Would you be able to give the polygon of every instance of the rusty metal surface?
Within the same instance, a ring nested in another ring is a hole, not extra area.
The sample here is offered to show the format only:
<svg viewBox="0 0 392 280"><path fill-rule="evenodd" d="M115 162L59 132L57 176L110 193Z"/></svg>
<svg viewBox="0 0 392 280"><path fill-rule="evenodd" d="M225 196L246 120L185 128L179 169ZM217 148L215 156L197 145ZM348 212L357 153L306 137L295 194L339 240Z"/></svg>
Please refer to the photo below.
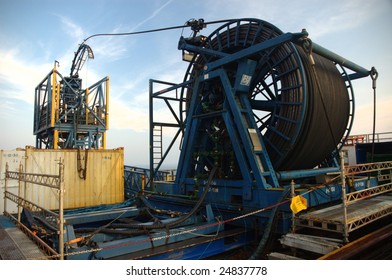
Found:
<svg viewBox="0 0 392 280"><path fill-rule="evenodd" d="M23 254L18 247L19 246L15 246L15 244L13 240L5 229L1 228L0 229L0 259L5 260L17 260L26 259Z"/></svg>
<svg viewBox="0 0 392 280"><path fill-rule="evenodd" d="M344 246L325 255L319 258L321 260L340 260L353 258L360 253L365 250L382 242L383 242L392 236L392 223L380 229L370 233L354 241L349 243Z"/></svg>

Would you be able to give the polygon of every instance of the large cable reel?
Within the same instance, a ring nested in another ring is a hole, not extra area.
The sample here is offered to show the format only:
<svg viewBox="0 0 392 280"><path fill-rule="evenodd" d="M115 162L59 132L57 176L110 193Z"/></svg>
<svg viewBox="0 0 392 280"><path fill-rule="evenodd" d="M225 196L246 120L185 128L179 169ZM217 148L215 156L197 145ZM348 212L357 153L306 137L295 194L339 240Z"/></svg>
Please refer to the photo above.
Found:
<svg viewBox="0 0 392 280"><path fill-rule="evenodd" d="M333 62L315 53L311 55L314 61L314 65L309 58L309 54L302 45L286 42L254 54L249 58L257 62L256 73L252 78L249 97L256 123L263 136L270 160L276 170L291 170L312 168L329 159L332 153L338 149L352 126L353 104L353 97L342 76ZM212 50L231 54L259 43L267 41L284 33L270 23L257 19L241 19L228 22L211 33L203 42L203 47ZM190 64L185 75L185 81L193 80L201 74L205 64L215 61L216 57L198 54ZM237 63L232 63L224 66L225 71L234 79L237 69ZM185 97L186 101L181 110L186 112L194 89L189 86Z"/></svg>

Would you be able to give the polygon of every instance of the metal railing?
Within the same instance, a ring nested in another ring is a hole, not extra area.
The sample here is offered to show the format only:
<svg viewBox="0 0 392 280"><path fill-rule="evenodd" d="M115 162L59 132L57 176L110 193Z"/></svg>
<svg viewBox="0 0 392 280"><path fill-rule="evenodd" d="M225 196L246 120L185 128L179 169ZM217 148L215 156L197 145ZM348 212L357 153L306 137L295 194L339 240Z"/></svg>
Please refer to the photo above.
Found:
<svg viewBox="0 0 392 280"><path fill-rule="evenodd" d="M348 236L350 232L383 216L390 213L385 210L373 213L367 217L362 218L349 223L348 220L347 211L348 205L354 202L372 197L392 191L392 162L381 162L362 164L351 166L344 166L344 158L341 154L341 172L342 194L343 218L343 233L344 241L348 243ZM383 181L389 181L389 182L373 187L367 187L362 190L346 193L346 177L367 173L375 173L373 172L379 173L378 182ZM382 175L381 171L389 170L389 174Z"/></svg>
<svg viewBox="0 0 392 280"><path fill-rule="evenodd" d="M330 175L336 175L329 181L319 187L331 184L340 184L341 192L340 201L342 206L331 206L331 215L326 215L326 211L312 215L310 211L301 215L292 214L292 224L293 232L295 232L297 227L307 227L339 233L343 234L343 242L348 242L349 233L369 224L377 220L392 214L392 207L388 206L378 207L355 216L348 214L352 214L353 209L360 209L356 205L349 209L350 205L356 202L392 192L392 161L369 163L350 166L345 166L343 154L341 157L341 163L340 174L336 173L330 173ZM360 189L352 190L357 179L360 179L362 183ZM295 185L292 181L291 188L293 198L295 195ZM341 207L339 218L334 211L337 207ZM376 179L377 185L374 184Z"/></svg>
<svg viewBox="0 0 392 280"><path fill-rule="evenodd" d="M26 173L22 170L24 165L20 164L19 171L10 171L9 168L8 163L6 164L5 181L4 204L4 214L8 216L16 222L20 229L24 232L48 255L54 256L58 255L62 261L64 258L64 164L60 158L59 164L58 175L41 174L33 173ZM35 234L21 222L21 212L22 208L26 208L38 215L55 228L57 229L57 231L59 242L59 251L58 253ZM29 200L25 199L26 191L26 183L30 183L34 185L39 185L51 188L57 190L58 194L59 207L58 214L41 206ZM17 180L19 183L18 195L8 191L7 180ZM7 212L7 200L11 201L17 204L18 208L17 218ZM23 181L25 183L23 188L22 183Z"/></svg>
<svg viewBox="0 0 392 280"><path fill-rule="evenodd" d="M345 146L346 145L353 145L357 143L372 143L373 141L373 134L359 134L357 135L351 135L347 137ZM392 132L384 132L382 133L376 133L374 136L374 142L378 143L379 142L383 142L392 141Z"/></svg>
<svg viewBox="0 0 392 280"><path fill-rule="evenodd" d="M124 167L124 185L125 197L128 198L132 197L132 193L133 194L141 192L143 193L145 189L151 191L151 182L150 169L142 168L126 165ZM175 169L169 169L155 172L153 180L156 181L175 181L176 171Z"/></svg>

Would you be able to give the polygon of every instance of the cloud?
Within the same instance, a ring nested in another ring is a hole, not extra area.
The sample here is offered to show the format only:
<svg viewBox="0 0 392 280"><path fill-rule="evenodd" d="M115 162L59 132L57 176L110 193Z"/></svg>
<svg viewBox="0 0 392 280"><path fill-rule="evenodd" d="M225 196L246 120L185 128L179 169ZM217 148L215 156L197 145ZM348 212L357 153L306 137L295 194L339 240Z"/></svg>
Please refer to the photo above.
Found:
<svg viewBox="0 0 392 280"><path fill-rule="evenodd" d="M2 99L22 101L32 105L34 101L34 89L53 66L47 63L37 64L26 61L20 58L21 53L17 47L10 50L4 50L0 49L0 57L2 57L2 63L0 63L0 75L1 79L0 82L2 85L0 91L0 96ZM15 103L10 101L10 106Z"/></svg>
<svg viewBox="0 0 392 280"><path fill-rule="evenodd" d="M153 78L156 80L177 83L182 82L184 75L184 71L173 66L172 65L178 62L171 63L169 62L154 70L146 68L133 79L127 80L122 84L116 84L111 83L110 95L111 95L109 107L110 107L110 127L116 129L129 129L140 132L148 130L149 110L149 79ZM156 119L162 122L174 122L171 112L167 108L164 102L154 102L154 115ZM154 82L153 87L154 93L168 87L168 85L164 85ZM178 104L172 104L174 111L179 111ZM173 68L177 70L163 71L159 69L171 69Z"/></svg>
<svg viewBox="0 0 392 280"><path fill-rule="evenodd" d="M95 40L91 45L92 48L94 53L100 60L104 60L107 62L112 62L116 61L120 59L126 55L128 48L125 44L124 40L120 38L108 37L104 37L106 38L100 38L99 40Z"/></svg>
<svg viewBox="0 0 392 280"><path fill-rule="evenodd" d="M299 32L304 28L311 32L311 36L315 38L339 31L348 30L359 26L373 18L379 14L390 8L390 1L364 0L329 0L331 1L317 0L285 1L267 0L260 1L248 0L210 0L203 2L208 12L205 16L206 21L221 19L216 16L224 13L226 18L257 18L268 21L284 32Z"/></svg>
<svg viewBox="0 0 392 280"><path fill-rule="evenodd" d="M130 30L134 31L138 29L138 28L154 18L166 7L174 1L175 0L169 0L161 6L155 10L154 10L152 14L140 22Z"/></svg>
<svg viewBox="0 0 392 280"><path fill-rule="evenodd" d="M105 58L105 59L113 62L120 59L126 55L130 47L136 43L133 41L125 40L125 36L115 36L115 34L127 33L135 31L139 31L138 29L145 24L153 19L160 14L162 10L163 10L175 0L169 0L161 6L156 9L147 17L125 32L122 30L123 26L113 28L111 32L102 34L108 34L103 36L99 36L100 38L95 37L93 45L94 49L94 53ZM70 28L74 27L76 31L70 34L74 37L77 37L84 33L82 29L68 19L62 20L66 27ZM88 36L94 35L93 33Z"/></svg>
<svg viewBox="0 0 392 280"><path fill-rule="evenodd" d="M0 102L0 116L6 118L7 118L11 119L16 112L16 108L15 110L16 105L15 102L7 100Z"/></svg>
<svg viewBox="0 0 392 280"><path fill-rule="evenodd" d="M355 135L356 134L370 133L373 129L373 103L368 103L356 107L353 126L351 134ZM392 132L392 110L389 109L392 108L392 97L379 98L376 102L376 132L382 133L383 132Z"/></svg>
<svg viewBox="0 0 392 280"><path fill-rule="evenodd" d="M386 2L378 2L366 0L351 0L347 1L340 1L338 5L331 5L327 2L318 10L312 9L312 11L308 11L310 16L304 17L306 26L308 26L308 31L311 31L312 37L320 37L332 33L351 30L362 25L366 22L368 22L382 12Z"/></svg>
<svg viewBox="0 0 392 280"><path fill-rule="evenodd" d="M136 106L132 106L132 104L123 102L121 99L111 99L109 106L110 106L109 111L109 125L110 129L131 129L137 132L143 132L148 130L148 108L141 108Z"/></svg>
<svg viewBox="0 0 392 280"><path fill-rule="evenodd" d="M68 17L60 15L58 15L56 16L60 18L62 24L62 28L66 34L67 34L73 39L81 42L82 40L86 35L84 30L78 25L74 22Z"/></svg>

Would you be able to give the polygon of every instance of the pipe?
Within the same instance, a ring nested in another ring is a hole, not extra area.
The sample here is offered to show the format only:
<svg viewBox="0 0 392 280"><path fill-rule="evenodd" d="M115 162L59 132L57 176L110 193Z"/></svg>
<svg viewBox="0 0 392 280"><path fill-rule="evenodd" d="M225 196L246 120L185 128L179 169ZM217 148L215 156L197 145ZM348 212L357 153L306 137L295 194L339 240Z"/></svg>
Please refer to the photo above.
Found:
<svg viewBox="0 0 392 280"><path fill-rule="evenodd" d="M338 172L341 170L337 167L327 167L329 168L324 168L308 169L302 170L284 171L276 172L277 178L280 180L288 180L300 178L316 176L319 175L334 172Z"/></svg>
<svg viewBox="0 0 392 280"><path fill-rule="evenodd" d="M358 78L365 77L369 75L371 71L364 68L352 62L333 52L313 42L312 43L312 51L320 55L353 71L361 75L355 77Z"/></svg>

